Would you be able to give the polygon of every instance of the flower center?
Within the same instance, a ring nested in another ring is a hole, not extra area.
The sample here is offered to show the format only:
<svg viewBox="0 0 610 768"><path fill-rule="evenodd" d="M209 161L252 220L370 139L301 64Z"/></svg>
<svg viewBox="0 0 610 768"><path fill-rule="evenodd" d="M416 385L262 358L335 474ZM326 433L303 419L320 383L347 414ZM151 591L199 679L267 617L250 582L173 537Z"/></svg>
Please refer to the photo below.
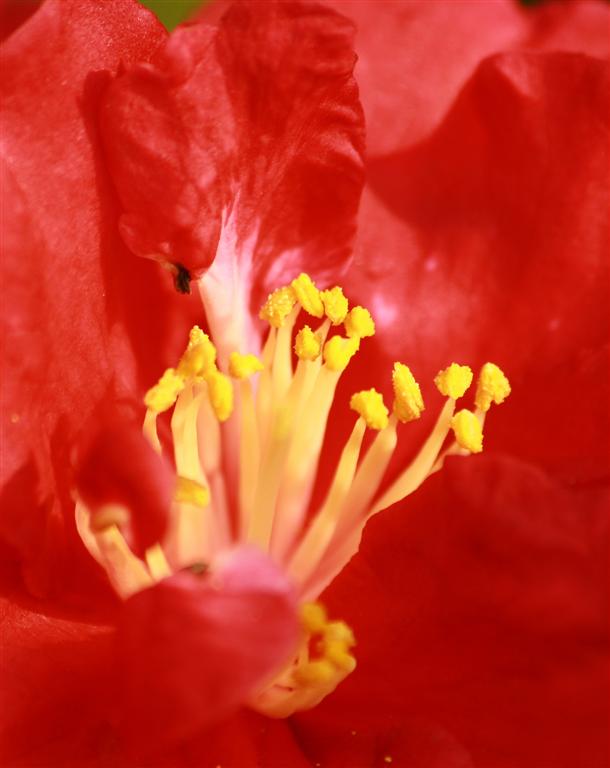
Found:
<svg viewBox="0 0 610 768"><path fill-rule="evenodd" d="M469 388L474 377L470 367L453 363L436 375L435 385L446 400L429 435L412 462L388 483L385 473L397 445L399 425L418 419L425 408L420 388L409 368L400 361L394 364L392 413L374 388L357 392L349 400L357 419L339 457L333 477L320 504L311 508L321 453L337 386L352 357L375 331L374 321L365 307L351 307L339 287L321 291L305 273L269 296L259 315L270 327L260 358L244 350L234 350L224 371L220 369L214 342L197 326L191 330L187 348L175 368L169 368L145 396L144 434L159 453L162 449L157 422L169 412L177 481L167 537L147 552L145 562L131 553L120 532L123 510L112 508L96 513L94 530L89 513L80 505L76 513L80 532L93 555L104 565L115 588L124 598L184 567L206 567L222 551L241 542L260 547L289 575L302 602L303 640L293 664L250 702L253 707L272 716L284 716L315 705L355 668L353 635L345 623L328 621L322 607L314 601L357 551L364 526L373 515L405 498L441 467L447 455L481 452L485 417L492 402L499 404L510 394L509 382L498 367L487 362L478 376L474 411L463 409L455 414L456 402ZM366 452L362 447L367 428L375 434Z"/></svg>

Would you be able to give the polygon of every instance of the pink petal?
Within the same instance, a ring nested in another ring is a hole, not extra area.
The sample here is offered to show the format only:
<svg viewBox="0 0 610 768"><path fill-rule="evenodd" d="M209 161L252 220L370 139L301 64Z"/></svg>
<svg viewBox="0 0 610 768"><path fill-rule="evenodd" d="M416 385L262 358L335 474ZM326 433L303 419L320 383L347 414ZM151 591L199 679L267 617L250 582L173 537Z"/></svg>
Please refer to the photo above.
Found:
<svg viewBox="0 0 610 768"><path fill-rule="evenodd" d="M181 572L134 596L126 602L121 626L120 645L124 683L122 727L128 740L138 752L148 752L188 737L230 715L263 683L282 667L294 652L298 638L295 598L286 579L267 558L256 550L243 549L227 553L206 575L198 576L190 572Z"/></svg>

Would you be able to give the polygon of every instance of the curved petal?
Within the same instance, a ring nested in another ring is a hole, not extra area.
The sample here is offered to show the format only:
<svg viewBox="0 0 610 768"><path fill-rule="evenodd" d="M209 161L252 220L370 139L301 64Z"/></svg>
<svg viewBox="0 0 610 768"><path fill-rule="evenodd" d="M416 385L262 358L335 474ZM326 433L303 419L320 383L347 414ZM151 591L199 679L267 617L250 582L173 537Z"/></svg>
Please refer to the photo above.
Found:
<svg viewBox="0 0 610 768"><path fill-rule="evenodd" d="M171 324L168 317L172 306L158 277L129 257L116 231L115 195L104 169L96 125L98 104L108 76L123 61L146 59L164 38L164 31L149 12L130 0L85 4L68 0L50 0L2 45L2 190L3 224L2 283L10 288L2 300L2 357L6 383L2 395L3 458L2 465L2 535L23 557L31 588L41 592L50 588L49 559L54 551L60 565L52 578L59 581L72 562L60 555L75 534L71 514L64 523L63 510L71 511L70 447L83 424L103 397L120 395L154 381L176 333L184 333L188 318Z"/></svg>
<svg viewBox="0 0 610 768"><path fill-rule="evenodd" d="M150 547L162 540L167 527L169 512L175 485L175 474L170 466L153 448L135 423L119 419L117 414L92 428L92 434L78 462L75 479L78 492L89 509L93 511L111 503L125 506L129 513L129 544L136 554L141 555Z"/></svg>
<svg viewBox="0 0 610 768"><path fill-rule="evenodd" d="M125 211L121 226L124 239L136 253L186 268L191 275L201 275L217 257L224 263L216 267L228 274L237 266L247 297L251 283L256 285L255 303L287 275L291 278L305 267L317 276L329 269L333 274L348 258L362 182L363 120L352 72L355 60L351 44L352 27L343 17L323 7L296 3L236 3L221 20L218 30L198 24L178 28L151 66L131 66L111 85L101 120L109 162Z"/></svg>
<svg viewBox="0 0 610 768"><path fill-rule="evenodd" d="M317 746L312 754L324 764L334 733L346 740L346 731L387 733L388 725L425 723L445 736L437 740L438 755L454 743L454 755L469 758L474 766L529 767L603 764L607 751L608 589L605 577L607 569L607 496L596 489L581 492L567 491L539 470L517 460L500 457L454 459L411 500L370 524L360 552L323 597L335 615L342 615L354 628L357 639L358 668L333 696L312 713L299 718L304 740ZM405 764L427 765L424 755Z"/></svg>
<svg viewBox="0 0 610 768"><path fill-rule="evenodd" d="M212 570L201 577L188 571L178 573L131 597L125 604L119 639L124 684L123 715L120 725L136 751L149 753L191 736L235 712L248 696L283 666L295 651L299 635L295 598L286 579L266 557L256 550L243 549L230 552L212 566Z"/></svg>
<svg viewBox="0 0 610 768"><path fill-rule="evenodd" d="M359 59L356 73L367 120L367 144L369 156L374 157L396 151L423 139L438 125L462 86L485 57L496 53L521 49L566 50L607 57L610 52L610 43L607 33L610 11L606 3L593 0L550 3L527 9L515 0L488 0L484 3L416 0L397 2L393 0L336 0L330 4L355 22L357 29L355 46Z"/></svg>
<svg viewBox="0 0 610 768"><path fill-rule="evenodd" d="M438 370L454 360L476 368L490 358L505 369L517 395L491 417L490 435L497 418L503 437L511 435L509 448L524 452L533 460L578 479L601 475L600 461L605 461L605 438L607 377L601 369L601 349L608 337L608 221L607 216L608 76L606 64L573 54L512 54L488 59L479 68L437 132L429 140L401 154L372 163L372 184L390 210L370 193L363 200L362 229L347 288L373 312L379 330L372 344L389 375L391 360L405 358L434 403L431 381ZM576 401L581 402L575 418L556 410ZM377 263L367 257L373 250L382 256ZM601 426L575 429L577 423ZM529 443L524 432L537 432ZM583 400L585 382L592 387Z"/></svg>

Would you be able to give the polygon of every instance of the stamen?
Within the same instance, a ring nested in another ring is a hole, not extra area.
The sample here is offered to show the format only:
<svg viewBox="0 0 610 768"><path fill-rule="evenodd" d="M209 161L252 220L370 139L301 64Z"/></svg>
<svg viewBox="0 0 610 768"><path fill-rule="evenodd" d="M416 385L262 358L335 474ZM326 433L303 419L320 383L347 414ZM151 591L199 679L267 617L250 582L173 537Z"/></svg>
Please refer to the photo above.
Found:
<svg viewBox="0 0 610 768"><path fill-rule="evenodd" d="M320 294L324 307L325 313L333 325L339 325L343 323L347 315L349 307L348 302L340 287L336 286L334 288L322 291Z"/></svg>
<svg viewBox="0 0 610 768"><path fill-rule="evenodd" d="M510 383L507 378L499 367L492 363L487 363L482 366L478 379L475 400L476 407L484 412L488 411L492 402L499 405L508 397L511 391Z"/></svg>
<svg viewBox="0 0 610 768"><path fill-rule="evenodd" d="M281 328L294 306L297 300L297 296L294 289L290 286L284 286L276 290L268 296L267 300L261 309L259 315L260 318L267 321L275 328Z"/></svg>
<svg viewBox="0 0 610 768"><path fill-rule="evenodd" d="M359 349L360 341L359 337L345 338L338 336L334 336L324 345L323 354L325 364L330 371L339 372L344 371L351 359Z"/></svg>
<svg viewBox="0 0 610 768"><path fill-rule="evenodd" d="M451 422L451 426L454 432L458 444L472 453L478 453L482 451L483 447L483 435L481 423L474 413L466 409L464 409L455 414Z"/></svg>
<svg viewBox="0 0 610 768"><path fill-rule="evenodd" d="M321 334L313 332L309 326L305 325L297 334L295 341L294 349L295 353L300 360L307 360L311 361L315 360L320 356L322 345L322 339Z"/></svg>
<svg viewBox="0 0 610 768"><path fill-rule="evenodd" d="M419 386L408 367L402 363L396 362L393 369L392 380L395 398L393 409L395 415L399 421L405 423L419 418L424 409L424 403Z"/></svg>
<svg viewBox="0 0 610 768"><path fill-rule="evenodd" d="M241 354L237 352L233 352L230 356L229 361L229 372L232 377L241 380L247 379L255 373L262 371L264 366L260 359L256 355L250 354Z"/></svg>
<svg viewBox="0 0 610 768"><path fill-rule="evenodd" d="M383 401L383 396L374 389L369 389L371 390L358 392L353 395L350 401L350 408L358 413L365 421L367 426L372 429L378 430L385 429L388 424L388 417L389 413Z"/></svg>
<svg viewBox="0 0 610 768"><path fill-rule="evenodd" d="M433 381L441 394L454 399L458 399L463 396L470 386L473 378L473 373L470 367L452 363L449 367L439 372Z"/></svg>
<svg viewBox="0 0 610 768"><path fill-rule="evenodd" d="M178 374L174 368L169 368L164 373L156 385L149 389L144 398L144 403L148 409L157 414L164 412L173 406L178 396L185 386L184 378Z"/></svg>
<svg viewBox="0 0 610 768"><path fill-rule="evenodd" d="M346 317L344 323L345 330L348 337L354 337L362 338L374 336L375 331L375 324L368 310L361 306L355 306L350 311Z"/></svg>
<svg viewBox="0 0 610 768"><path fill-rule="evenodd" d="M297 299L304 311L313 316L319 318L324 317L324 305L320 293L315 284L307 274L301 273L291 284Z"/></svg>
<svg viewBox="0 0 610 768"><path fill-rule="evenodd" d="M233 398L233 388L230 379L216 369L208 374L206 377L211 405L218 420L222 422L226 421L230 416L233 410L234 401Z"/></svg>

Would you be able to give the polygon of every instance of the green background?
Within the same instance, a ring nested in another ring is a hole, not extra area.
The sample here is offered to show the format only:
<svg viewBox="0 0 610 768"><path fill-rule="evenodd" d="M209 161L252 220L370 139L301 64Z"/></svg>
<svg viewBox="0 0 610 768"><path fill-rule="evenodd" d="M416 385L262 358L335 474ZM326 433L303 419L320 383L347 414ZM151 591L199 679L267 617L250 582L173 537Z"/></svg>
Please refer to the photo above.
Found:
<svg viewBox="0 0 610 768"><path fill-rule="evenodd" d="M169 30L173 29L176 25L188 18L193 11L204 4L201 0L142 0L143 4L152 10Z"/></svg>
<svg viewBox="0 0 610 768"><path fill-rule="evenodd" d="M196 8L200 7L211 0L170 0L142 0L143 4L155 12L158 17L169 30L173 29L176 25L188 18ZM523 5L533 5L541 1L539 0L519 0Z"/></svg>

